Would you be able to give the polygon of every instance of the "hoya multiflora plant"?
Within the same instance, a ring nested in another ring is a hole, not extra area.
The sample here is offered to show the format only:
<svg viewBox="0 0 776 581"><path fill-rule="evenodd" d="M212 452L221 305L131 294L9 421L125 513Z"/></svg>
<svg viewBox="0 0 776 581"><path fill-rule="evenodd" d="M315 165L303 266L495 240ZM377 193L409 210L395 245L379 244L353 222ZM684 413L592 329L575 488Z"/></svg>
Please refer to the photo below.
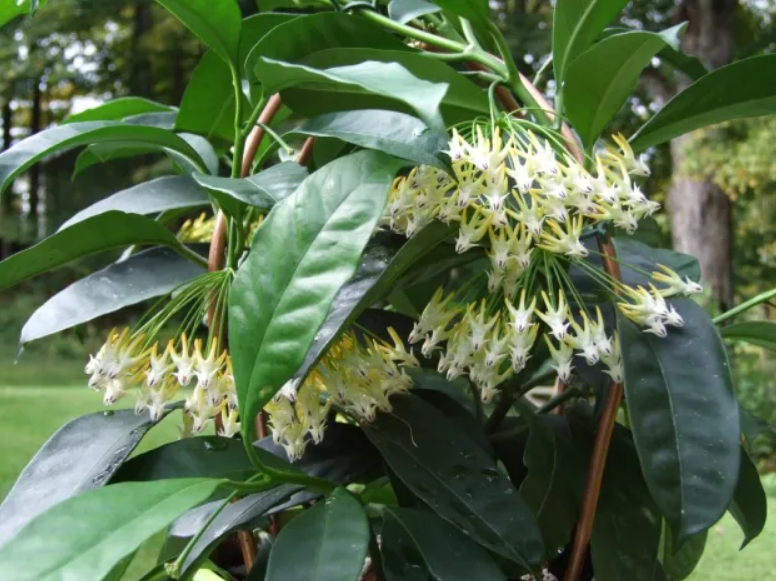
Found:
<svg viewBox="0 0 776 581"><path fill-rule="evenodd" d="M619 29L603 32L625 2L558 0L553 31L554 106L519 72L484 2L320 3L305 13L262 13L243 20L234 0L158 0L209 47L177 108L126 96L74 116L0 153L0 180L3 190L36 161L78 146L77 172L108 159L156 152L169 158L169 175L115 194L76 215L52 236L0 264L1 289L86 255L123 248L121 258L68 287L42 305L22 329L21 345L132 305L152 303L140 321L108 332L103 346L86 361L85 384L118 410L76 418L56 433L26 468L0 508L0 580L120 580L143 542L164 530L165 545L143 579L396 580L627 579L684 579L702 555L707 531L728 510L737 519L748 542L761 532L766 517L764 492L747 450L763 423L737 405L725 348L714 322L690 296L703 291L694 258L646 244L659 207L642 185L650 170L646 149L706 124L770 111L776 58L759 56L710 73L674 48L682 26L660 33ZM631 137L601 134L635 86L639 73L657 54L698 78ZM180 425L180 440L131 456L142 437L168 415ZM765 327L742 322L721 329L729 337L761 342ZM765 294L716 318L723 324L769 296ZM554 389L549 400L533 397L536 386Z"/></svg>

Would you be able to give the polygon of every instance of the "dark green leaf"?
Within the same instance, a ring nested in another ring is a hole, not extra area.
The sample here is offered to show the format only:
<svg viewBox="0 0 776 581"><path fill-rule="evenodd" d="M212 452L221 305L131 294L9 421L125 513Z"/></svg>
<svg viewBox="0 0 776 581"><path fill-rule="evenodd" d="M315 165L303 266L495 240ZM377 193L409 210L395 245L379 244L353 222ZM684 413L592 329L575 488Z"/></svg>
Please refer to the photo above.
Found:
<svg viewBox="0 0 776 581"><path fill-rule="evenodd" d="M224 60L237 68L241 30L241 13L238 4L233 0L156 0L169 11L214 52Z"/></svg>
<svg viewBox="0 0 776 581"><path fill-rule="evenodd" d="M660 51L657 56L672 67L688 76L691 80L698 80L709 72L697 57L685 54L677 48L670 46Z"/></svg>
<svg viewBox="0 0 776 581"><path fill-rule="evenodd" d="M349 280L384 208L394 175L402 163L380 152L364 151L334 161L308 177L294 193L275 207L253 238L252 251L237 273L230 293L229 328L240 409L244 417L253 418L277 391L299 368L340 287ZM245 440L253 441L255 433L254 421L243 422Z"/></svg>
<svg viewBox="0 0 776 581"><path fill-rule="evenodd" d="M64 501L34 519L11 540L0 548L0 581L59 581L63 579L77 579L81 581L99 581L110 572L114 565L137 549L144 540L163 528L187 510L207 499L219 484L219 480L205 479L182 479L143 483L123 483L96 489Z"/></svg>
<svg viewBox="0 0 776 581"><path fill-rule="evenodd" d="M125 97L112 100L100 105L82 112L68 116L62 123L72 123L76 122L121 120L131 116L139 115L148 113L165 112L170 112L174 110L171 107L146 99L138 97Z"/></svg>
<svg viewBox="0 0 776 581"><path fill-rule="evenodd" d="M230 206L230 197L245 204L265 210L270 210L275 204L291 195L301 184L308 175L307 170L302 166L293 162L284 162L244 179L215 177L197 173L192 176L200 185L211 191L221 206Z"/></svg>
<svg viewBox="0 0 776 581"><path fill-rule="evenodd" d="M388 13L390 18L404 24L422 16L438 12L442 9L435 4L426 0L391 0L388 5Z"/></svg>
<svg viewBox="0 0 776 581"><path fill-rule="evenodd" d="M727 508L735 490L740 460L738 405L734 394L725 347L707 313L690 299L673 300L673 305L684 320L683 327L670 329L667 337L661 338L645 333L618 313L618 324L625 374L625 392L635 441L646 482L656 503L665 516L679 544L715 524ZM714 426L714 438L709 437L708 426Z"/></svg>
<svg viewBox="0 0 776 581"><path fill-rule="evenodd" d="M537 520L549 555L553 555L557 550L567 544L578 518L577 491L584 487L587 466L580 462L573 448L567 426L563 421L559 422L557 418L527 414L522 414L528 419L530 426L530 434L525 451L524 462L528 470L527 475L520 489L521 495L537 516Z"/></svg>
<svg viewBox="0 0 776 581"><path fill-rule="evenodd" d="M206 171L213 175L217 175L219 168L219 160L218 155L212 145L208 140L201 136L189 133L181 133L180 137L190 145L204 162ZM185 171L189 175L202 171L199 164L195 163L188 157L183 155L176 151L169 148L165 148L165 153Z"/></svg>
<svg viewBox="0 0 776 581"><path fill-rule="evenodd" d="M13 255L0 263L0 291L42 273L64 265L74 260L99 252L131 245L163 245L177 248L181 246L174 234L161 224L143 216L115 211L111 211L86 219L71 227L56 233L32 247Z"/></svg>
<svg viewBox="0 0 776 581"><path fill-rule="evenodd" d="M730 513L736 519L744 534L744 540L740 549L742 549L759 535L764 529L767 517L767 501L757 468L745 450L741 450L740 457L740 465L737 482L733 498L729 508Z"/></svg>
<svg viewBox="0 0 776 581"><path fill-rule="evenodd" d="M320 137L333 137L361 147L375 149L415 163L435 166L446 171L449 169L449 160L441 151L447 147L447 141L444 136L429 131L426 125L415 117L398 112L379 110L363 110L327 114L308 120L293 132Z"/></svg>
<svg viewBox="0 0 776 581"><path fill-rule="evenodd" d="M109 121L66 124L42 131L18 143L0 154L0 193L6 190L15 178L37 162L50 155L61 153L74 148L95 143L122 142L136 146L150 147L158 150L165 149L173 150L190 159L204 171L206 167L205 163L194 149L181 137L169 131L160 128L130 125Z"/></svg>
<svg viewBox="0 0 776 581"><path fill-rule="evenodd" d="M147 481L180 478L221 478L240 480L248 472L252 470L252 465L242 445L238 440L216 436L200 436L172 442L134 457L123 465L112 478L113 483L131 481Z"/></svg>
<svg viewBox="0 0 776 581"><path fill-rule="evenodd" d="M697 535L690 537L678 551L673 551L674 545L672 535L668 527L663 527L663 536L661 543L661 562L668 581L682 581L691 575L697 566L705 550L708 533L708 530Z"/></svg>
<svg viewBox="0 0 776 581"><path fill-rule="evenodd" d="M19 341L21 346L38 339L75 326L148 299L168 294L181 285L202 273L204 269L167 248L161 247L147 250L133 255L125 260L115 263L72 284L49 299L32 314L23 327Z"/></svg>
<svg viewBox="0 0 776 581"><path fill-rule="evenodd" d="M466 19L483 28L487 28L490 20L490 9L487 0L434 0L434 2L444 10Z"/></svg>
<svg viewBox="0 0 776 581"><path fill-rule="evenodd" d="M446 64L407 50L391 50L368 48L335 48L311 55L304 60L302 64L319 69L334 67L344 67L368 61L400 65L415 77L438 84L447 84L448 88L442 99L441 110L446 122L450 124L465 120L471 120L475 113L489 114L489 107L486 93L471 81ZM305 86L284 91L284 101L295 110L310 116L337 111L356 109L379 109L398 110L408 113L415 113L415 109L402 102L384 95L364 92L352 92L350 88L340 87L335 92L331 87Z"/></svg>
<svg viewBox="0 0 776 581"><path fill-rule="evenodd" d="M671 99L660 111L639 129L632 139L631 144L635 151L641 151L651 146L659 144L678 136L703 127L727 121L776 113L776 93L773 89L772 79L776 76L776 53L741 60L710 72Z"/></svg>
<svg viewBox="0 0 776 581"><path fill-rule="evenodd" d="M178 113L176 109L172 111L162 112L152 112L129 116L123 120L124 123L134 125L150 126L162 128L170 130L174 128Z"/></svg>
<svg viewBox="0 0 776 581"><path fill-rule="evenodd" d="M194 181L187 177L179 176L168 176L142 183L112 195L75 214L60 227L59 232L86 219L112 210L143 215L155 214L173 209L195 208L209 205L209 198Z"/></svg>
<svg viewBox="0 0 776 581"><path fill-rule="evenodd" d="M386 581L404 581L415 578L419 580L436 579L447 581L503 581L506 577L487 552L449 524L432 513L424 511L402 508L386 508L383 512L383 520L381 552Z"/></svg>
<svg viewBox="0 0 776 581"><path fill-rule="evenodd" d="M266 577L267 581L358 581L365 562L370 532L366 513L357 500L345 489L339 488L326 501L320 502L291 521L281 532L275 542L271 553Z"/></svg>
<svg viewBox="0 0 776 581"><path fill-rule="evenodd" d="M564 91L565 111L574 128L579 134L586 148L591 149L603 130L619 110L633 91L643 70L660 50L672 44L685 27L684 23L658 34L645 31L636 31L619 34L604 39L582 54L571 63L567 70Z"/></svg>
<svg viewBox="0 0 776 581"><path fill-rule="evenodd" d="M292 21L279 25L260 39L248 54L245 61L245 69L249 78L253 78L257 62L263 57L290 62L298 62L318 52L340 47L367 47L397 50L403 49L404 45L384 29L361 17L338 12L325 12L297 18ZM258 81L264 83L264 79L259 76Z"/></svg>
<svg viewBox="0 0 776 581"><path fill-rule="evenodd" d="M350 279L339 289L332 302L325 320L316 334L312 344L307 351L305 358L294 377L298 379L305 377L343 330L347 329L367 308L390 292L399 277L414 263L444 240L452 236L454 230L438 222L434 222L402 245L395 236L380 243L370 244L365 251L357 268Z"/></svg>
<svg viewBox="0 0 776 581"><path fill-rule="evenodd" d="M147 415L138 416L131 410L100 412L82 416L65 425L49 439L25 468L0 507L0 545L2 545L33 518L58 503L84 491L104 485L132 452L144 435L154 424Z"/></svg>
<svg viewBox="0 0 776 581"><path fill-rule="evenodd" d="M121 142L105 143L91 145L78 154L72 176L73 179L90 167L102 163L144 155L154 154L158 152L158 148L138 146Z"/></svg>
<svg viewBox="0 0 776 581"><path fill-rule="evenodd" d="M644 272L652 273L657 270L656 265L662 264L675 271L683 277L688 277L692 280L697 282L701 280L701 274L699 262L694 256L665 249L653 248L632 238L626 237L614 237L613 241L621 267L623 281L630 286L647 286L650 279Z"/></svg>
<svg viewBox="0 0 776 581"><path fill-rule="evenodd" d="M432 406L413 396L393 398L393 413L379 415L377 420L366 428L367 435L383 455L387 463L410 490L440 516L453 524L483 546L526 567L537 566L543 558L543 544L540 532L533 515L513 485L481 448Z"/></svg>
<svg viewBox="0 0 776 581"><path fill-rule="evenodd" d="M776 350L776 323L768 321L749 321L721 327L720 333L723 338L735 341L742 341L754 344L770 350Z"/></svg>
<svg viewBox="0 0 776 581"><path fill-rule="evenodd" d="M555 7L553 25L552 51L556 82L561 83L565 80L566 73L572 61L589 48L593 42L627 4L628 0L558 0Z"/></svg>

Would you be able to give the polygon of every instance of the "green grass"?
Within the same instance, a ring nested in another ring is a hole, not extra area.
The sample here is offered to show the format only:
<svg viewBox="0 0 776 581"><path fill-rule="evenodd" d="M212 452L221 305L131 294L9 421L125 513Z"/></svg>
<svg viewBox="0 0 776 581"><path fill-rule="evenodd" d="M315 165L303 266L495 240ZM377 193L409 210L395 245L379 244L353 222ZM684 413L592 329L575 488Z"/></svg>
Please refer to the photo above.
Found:
<svg viewBox="0 0 776 581"><path fill-rule="evenodd" d="M62 425L80 415L104 409L99 395L83 387L0 387L0 499L6 495L17 475L45 441ZM772 550L776 545L776 475L770 475L764 480L769 497L769 520L765 532L742 552L737 551L743 537L733 518L727 516L710 531L706 551L696 572L689 578L693 581L776 581L776 556ZM123 580L130 581L138 579L153 563L158 552L160 539L158 537L146 543ZM176 418L170 418L152 430L139 446L138 451L150 449L177 437ZM129 406L132 402L128 399L124 405Z"/></svg>

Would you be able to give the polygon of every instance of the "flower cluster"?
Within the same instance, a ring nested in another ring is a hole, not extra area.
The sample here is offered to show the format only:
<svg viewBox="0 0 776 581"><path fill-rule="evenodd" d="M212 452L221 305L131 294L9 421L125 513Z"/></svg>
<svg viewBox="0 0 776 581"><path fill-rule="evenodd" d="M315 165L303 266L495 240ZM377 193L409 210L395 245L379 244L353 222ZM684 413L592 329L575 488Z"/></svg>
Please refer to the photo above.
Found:
<svg viewBox="0 0 776 581"><path fill-rule="evenodd" d="M320 362L299 386L299 380L290 380L266 406L274 442L283 446L290 460L296 460L302 456L307 445L311 441L316 444L322 441L328 417L332 407L360 421L374 421L377 412L391 412L390 396L406 392L412 387L412 381L403 368L418 366L418 362L412 352L406 350L403 343L393 329L389 329L394 346L376 339L368 338L361 342L351 333L347 333L334 345L327 352Z"/></svg>
<svg viewBox="0 0 776 581"><path fill-rule="evenodd" d="M180 228L178 232L177 237L180 241L192 243L197 242L203 243L208 242L212 239L216 222L216 218L203 212L195 220L187 219Z"/></svg>
<svg viewBox="0 0 776 581"><path fill-rule="evenodd" d="M557 154L551 139L541 139L529 131L513 132L505 143L498 127L487 134L479 126L471 143L454 130L447 152L452 162L453 177L436 167L422 166L395 180L381 224L409 237L434 220L457 225L456 251L463 254L478 245L485 248L491 265L487 277L487 298L471 302L461 290L446 295L441 287L425 308L409 339L411 343L423 342L421 352L428 357L446 343L438 368L451 380L465 374L478 386L483 400L489 402L508 378L524 369L541 334L548 347L552 363L562 381L569 381L577 355L591 365L601 362L612 379L622 381L622 363L616 334L607 335L601 311L588 312L566 272L570 261L623 299L619 306L624 315L657 336L666 336L666 326L682 326L682 318L665 299L673 295L699 293L701 286L661 265L648 289L627 287L584 259L591 253L583 242L584 232L600 222L611 222L629 232L635 231L639 220L654 213L660 205L647 199L633 178L650 174L644 159L636 157L623 136L613 137L620 150L606 149L595 156L595 172L590 172L567 153ZM576 305L579 310L575 315L569 305Z"/></svg>
<svg viewBox="0 0 776 581"><path fill-rule="evenodd" d="M186 431L200 433L215 416L221 416L220 434L230 437L240 431L235 388L229 357L225 352L219 354L216 345L212 343L209 350L204 349L201 341L197 339L191 347L185 333L181 335L178 347L171 340L161 354L158 343L151 344L142 333L132 333L126 328L120 332L114 329L109 334L107 341L86 365L85 371L90 377L88 386L97 391L103 391L106 406L115 403L129 391L134 390L136 397L135 411L139 414L147 411L155 422L164 416L166 406L173 401L180 389L195 383L195 387L185 402L186 419L185 423Z"/></svg>

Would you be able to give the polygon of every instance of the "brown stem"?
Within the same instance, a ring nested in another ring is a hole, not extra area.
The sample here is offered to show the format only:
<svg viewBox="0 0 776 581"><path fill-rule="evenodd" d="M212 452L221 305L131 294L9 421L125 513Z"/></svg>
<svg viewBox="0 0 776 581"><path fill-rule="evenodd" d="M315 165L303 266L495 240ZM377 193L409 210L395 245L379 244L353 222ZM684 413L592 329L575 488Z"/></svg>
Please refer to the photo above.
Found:
<svg viewBox="0 0 776 581"><path fill-rule="evenodd" d="M595 439L582 505L581 514L573 544L569 567L563 581L577 581L584 563L591 536L611 439L614 429L618 410L623 398L623 383L611 381L608 397ZM604 269L609 275L617 280L621 280L621 274L614 247L610 240L602 238L599 234L598 240L599 248L603 256Z"/></svg>
<svg viewBox="0 0 776 581"><path fill-rule="evenodd" d="M270 97L258 119L258 124L251 131L247 139L241 166L241 178L247 177L250 173L252 165L264 136L265 131L262 125L269 125L279 110L282 104L282 100L280 94L275 94Z"/></svg>
<svg viewBox="0 0 776 581"><path fill-rule="evenodd" d="M557 397L564 393L568 389L568 385L562 380L558 377L556 382L555 389L555 397ZM565 403L560 403L552 412L557 415L562 415L565 411Z"/></svg>

